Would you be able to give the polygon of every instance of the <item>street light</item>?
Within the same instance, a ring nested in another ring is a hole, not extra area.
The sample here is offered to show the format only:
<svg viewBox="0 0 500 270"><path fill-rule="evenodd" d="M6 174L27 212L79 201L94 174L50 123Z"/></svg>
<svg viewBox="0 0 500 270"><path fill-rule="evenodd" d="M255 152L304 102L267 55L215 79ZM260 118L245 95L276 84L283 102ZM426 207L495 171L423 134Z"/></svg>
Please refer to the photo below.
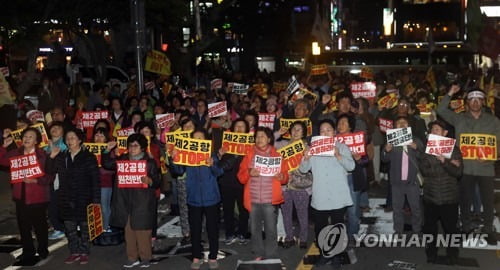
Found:
<svg viewBox="0 0 500 270"><path fill-rule="evenodd" d="M320 55L321 53L321 49L318 43L319 42L312 42L312 54L316 56Z"/></svg>

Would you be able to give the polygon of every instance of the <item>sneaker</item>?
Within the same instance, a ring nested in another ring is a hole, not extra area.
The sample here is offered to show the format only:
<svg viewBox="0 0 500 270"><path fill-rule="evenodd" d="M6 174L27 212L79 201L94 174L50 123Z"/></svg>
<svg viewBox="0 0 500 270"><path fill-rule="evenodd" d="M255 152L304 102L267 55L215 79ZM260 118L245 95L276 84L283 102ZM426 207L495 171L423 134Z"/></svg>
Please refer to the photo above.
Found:
<svg viewBox="0 0 500 270"><path fill-rule="evenodd" d="M140 268L149 268L151 264L149 260L145 261L142 261L140 264Z"/></svg>
<svg viewBox="0 0 500 270"><path fill-rule="evenodd" d="M69 257L68 256L64 262L66 264L71 264L80 260L80 255L78 254L71 254Z"/></svg>
<svg viewBox="0 0 500 270"><path fill-rule="evenodd" d="M80 254L79 263L82 265L88 264L88 259L89 259L87 254L82 254L81 256Z"/></svg>
<svg viewBox="0 0 500 270"><path fill-rule="evenodd" d="M243 235L239 235L238 238L239 243L240 245L244 245L248 244L249 240L250 239L245 238Z"/></svg>
<svg viewBox="0 0 500 270"><path fill-rule="evenodd" d="M225 245L229 246L230 245L238 241L238 238L237 237L233 235L233 236L226 237L225 242L224 240Z"/></svg>
<svg viewBox="0 0 500 270"><path fill-rule="evenodd" d="M213 270L215 269L219 269L219 265L217 260L210 260L208 261L209 267L209 269Z"/></svg>
<svg viewBox="0 0 500 270"><path fill-rule="evenodd" d="M202 264L203 264L203 260L199 259L197 261L193 261L191 265L191 269L193 270L197 270L200 269Z"/></svg>
<svg viewBox="0 0 500 270"><path fill-rule="evenodd" d="M132 268L136 266L140 265L141 262L138 260L134 261L129 261L125 264L122 266L125 268Z"/></svg>
<svg viewBox="0 0 500 270"><path fill-rule="evenodd" d="M65 237L65 233L63 231L55 230L48 236L49 241L50 240L55 240L60 239L64 237Z"/></svg>

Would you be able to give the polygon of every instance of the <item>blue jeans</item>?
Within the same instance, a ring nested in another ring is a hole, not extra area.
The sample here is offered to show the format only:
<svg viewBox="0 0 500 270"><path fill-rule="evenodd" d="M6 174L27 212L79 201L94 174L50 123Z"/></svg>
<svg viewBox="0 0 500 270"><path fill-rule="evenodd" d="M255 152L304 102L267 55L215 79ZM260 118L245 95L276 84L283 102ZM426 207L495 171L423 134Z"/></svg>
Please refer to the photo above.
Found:
<svg viewBox="0 0 500 270"><path fill-rule="evenodd" d="M347 232L350 236L358 233L360 225L360 204L361 192L357 191L354 191L353 182L353 175L349 173L348 177L348 181L351 197L353 201L353 205L348 207L347 208L347 213L348 221Z"/></svg>
<svg viewBox="0 0 500 270"><path fill-rule="evenodd" d="M110 187L101 187L101 207L103 218L103 226L104 230L108 229L110 220L111 210L111 206L112 188Z"/></svg>

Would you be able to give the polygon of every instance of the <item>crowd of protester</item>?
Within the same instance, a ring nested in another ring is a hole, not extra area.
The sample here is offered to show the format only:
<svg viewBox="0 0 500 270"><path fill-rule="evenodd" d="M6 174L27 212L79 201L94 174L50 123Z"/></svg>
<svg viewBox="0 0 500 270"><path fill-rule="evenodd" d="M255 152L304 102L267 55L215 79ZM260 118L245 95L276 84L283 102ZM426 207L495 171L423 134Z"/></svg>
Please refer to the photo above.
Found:
<svg viewBox="0 0 500 270"><path fill-rule="evenodd" d="M256 260L279 257L277 238L284 248L298 247L305 250L311 242L308 232L310 220L314 225L314 242L327 224L346 224L350 242L359 230L362 213L369 210L368 189L388 179L386 211L393 212L394 233L403 234L405 213L411 215L411 233L437 233L437 222L441 222L445 233L472 232L478 228L471 207L482 209L483 233L488 234L488 243L497 244L494 229L494 161L463 159L457 146L450 158L426 154L425 149L428 134L458 138L464 133L487 134L500 138L500 122L488 101L490 78L500 75L493 70L483 73L460 72L451 77L442 71L436 71L431 78L425 71L400 70L389 73L379 72L371 79L377 86L375 98L354 97L349 87L352 81L367 81L349 73L308 76L296 74L301 88L309 90L300 96L286 91L288 76L278 80L277 76L262 73L250 78L239 74L220 76L224 82L221 88L211 89L208 79L199 88L173 83L166 77L151 77L154 86L139 93L133 83L127 90L115 85L96 84L91 88L81 82L68 86L62 78L43 77L37 107L22 98L17 99L17 124L3 129L0 163L8 171L10 158L34 153L45 175L11 184L23 250L16 262L20 265L29 265L48 256L48 240L67 236L70 254L64 262L85 264L89 262L90 245L87 227L87 204L101 204L105 233L117 228L124 228L127 260L123 267L148 267L152 256L152 240L156 234L158 201L162 192L166 196L173 214L179 215L183 236L179 243L192 245L192 269L199 269L203 263L202 224L206 225L210 249L208 264L210 269L218 269L219 229L222 211L225 245L250 243ZM212 154L204 166L184 166L173 163L178 150L166 147L165 133L178 130L189 132L192 138L213 140ZM289 172L285 165L275 176L262 176L255 167L254 156L279 157L278 149L301 140L306 147L298 169ZM362 156L340 142L335 143L334 156L315 156L307 152L311 137L344 135L360 131L364 133L366 154ZM146 160L148 175L140 179L146 188L118 188L116 178L117 160ZM221 142L222 132L254 133L255 143L245 156L227 153ZM379 125L380 119L390 120L396 128L412 127L413 141L409 146L395 146L386 143L386 135ZM49 143L41 149L42 137L39 130L30 126L41 120L27 118L27 113L35 108L44 113ZM92 128L82 128L83 111L109 111L108 118L98 120ZM227 101L227 114L216 118L208 117L208 103ZM126 142L127 154L117 150L117 131L133 128ZM82 145L88 143L106 143L100 161ZM158 128L155 115L175 112L175 119L164 128ZM259 113L275 114L274 128L259 126ZM311 133L303 120L281 128L279 118L294 119L309 119L312 124ZM240 95L232 91L231 82L249 84L248 92ZM427 261L433 263L437 258L437 248L430 244L426 249ZM448 248L447 253L449 264L457 263L458 249ZM382 107L376 101L392 93L398 98ZM339 256L328 259L322 256L318 264L341 264ZM464 111L456 112L452 100L464 100ZM17 145L11 132L22 129L21 142ZM432 104L429 114L421 113L419 105ZM33 229L39 246L35 249L31 235ZM298 235L294 230L297 216ZM283 138L288 132L290 139Z"/></svg>

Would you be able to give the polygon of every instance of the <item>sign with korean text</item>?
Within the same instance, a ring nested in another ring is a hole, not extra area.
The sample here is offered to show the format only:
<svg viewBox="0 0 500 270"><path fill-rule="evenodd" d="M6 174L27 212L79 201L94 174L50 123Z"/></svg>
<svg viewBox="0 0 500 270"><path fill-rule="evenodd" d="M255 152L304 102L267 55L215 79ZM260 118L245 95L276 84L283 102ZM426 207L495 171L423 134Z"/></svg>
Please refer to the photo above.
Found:
<svg viewBox="0 0 500 270"><path fill-rule="evenodd" d="M94 124L100 119L107 119L108 117L108 111L104 110L102 111L93 111L83 112L82 117L82 124L83 128L93 128Z"/></svg>
<svg viewBox="0 0 500 270"><path fill-rule="evenodd" d="M305 123L307 130L307 136L311 136L312 134L312 123L310 119L309 118L293 119L281 118L279 119L280 123L280 128L284 128L282 127L289 129L292 124L297 121L301 121ZM284 138L289 140L290 136L289 132L288 132L281 136Z"/></svg>
<svg viewBox="0 0 500 270"><path fill-rule="evenodd" d="M28 118L32 123L35 122L44 122L45 120L45 118L43 112L38 110L31 110L26 113L27 120Z"/></svg>
<svg viewBox="0 0 500 270"><path fill-rule="evenodd" d="M328 72L328 68L326 64L321 64L319 65L313 65L311 68L311 75L318 75L327 74Z"/></svg>
<svg viewBox="0 0 500 270"><path fill-rule="evenodd" d="M223 83L222 79L218 78L216 79L214 79L210 82L211 86L211 90L221 89L223 85Z"/></svg>
<svg viewBox="0 0 500 270"><path fill-rule="evenodd" d="M335 154L335 141L334 137L324 136L315 136L311 138L311 142L309 150L309 154L311 155L318 156L334 156Z"/></svg>
<svg viewBox="0 0 500 270"><path fill-rule="evenodd" d="M38 123L30 126L37 129L38 129L42 136L42 141L39 145L39 147L44 147L48 145L49 144L49 140L47 132L43 123Z"/></svg>
<svg viewBox="0 0 500 270"><path fill-rule="evenodd" d="M171 63L167 56L161 52L156 50L153 50L147 53L147 54L145 66L145 71L156 73L162 75L171 75Z"/></svg>
<svg viewBox="0 0 500 270"><path fill-rule="evenodd" d="M220 102L212 103L208 104L208 115L211 119L212 118L223 116L227 114L227 110L226 101L224 101Z"/></svg>
<svg viewBox="0 0 500 270"><path fill-rule="evenodd" d="M105 143L84 143L84 147L91 153L95 155L98 163L98 166L101 167L101 157L102 153L106 150L107 146L107 144Z"/></svg>
<svg viewBox="0 0 500 270"><path fill-rule="evenodd" d="M451 100L450 102L450 106L454 111L455 113L459 113L465 111L465 104L463 99L458 99L460 100Z"/></svg>
<svg viewBox="0 0 500 270"><path fill-rule="evenodd" d="M189 166L196 166L207 165L207 160L211 157L212 141L210 140L202 140L190 138L184 138L177 136L175 138L175 150L177 151L177 155L174 156L173 159L174 164Z"/></svg>
<svg viewBox="0 0 500 270"><path fill-rule="evenodd" d="M305 152L305 145L303 141L299 140L295 142L285 146L277 150L281 155L283 159L282 162L284 163L285 167L285 171L291 172L297 169L300 165L303 155L304 150Z"/></svg>
<svg viewBox="0 0 500 270"><path fill-rule="evenodd" d="M223 131L223 135L222 144L222 148L226 149L228 154L242 155L246 155L251 149L255 143L253 134L247 133L239 133Z"/></svg>
<svg viewBox="0 0 500 270"><path fill-rule="evenodd" d="M143 183L140 178L147 176L146 160L118 160L116 162L117 170L117 174L118 188L147 188L147 184Z"/></svg>
<svg viewBox="0 0 500 270"><path fill-rule="evenodd" d="M175 114L173 113L169 113L165 114L158 114L155 116L156 120L156 125L157 123L158 128L163 129L171 122L175 121Z"/></svg>
<svg viewBox="0 0 500 270"><path fill-rule="evenodd" d="M254 168L258 171L259 171L260 176L274 176L280 173L281 171L281 167L282 157L266 157L258 155L255 155L254 160Z"/></svg>
<svg viewBox="0 0 500 270"><path fill-rule="evenodd" d="M245 95L247 94L249 87L249 85L237 83L233 83L232 90L232 92L237 93L235 94Z"/></svg>
<svg viewBox="0 0 500 270"><path fill-rule="evenodd" d="M391 109L397 106L398 102L398 98L396 94L397 93L391 93L387 95L386 95L378 100L378 104L381 109L385 108L390 109Z"/></svg>
<svg viewBox="0 0 500 270"><path fill-rule="evenodd" d="M496 136L487 134L462 133L460 136L460 150L462 154L463 159L474 160L480 159L483 160L490 160L494 161L497 160L497 151Z"/></svg>
<svg viewBox="0 0 500 270"><path fill-rule="evenodd" d="M117 135L120 137L126 137L130 136L130 135L135 133L134 129L132 128L134 127L127 127L129 128L125 128L117 130Z"/></svg>
<svg viewBox="0 0 500 270"><path fill-rule="evenodd" d="M420 116L425 117L427 117L431 115L432 111L432 104L417 104L416 106L420 113Z"/></svg>
<svg viewBox="0 0 500 270"><path fill-rule="evenodd" d="M293 76L289 79L287 89L286 89L288 94L291 94L297 90L300 86L298 81L294 75L291 75Z"/></svg>
<svg viewBox="0 0 500 270"><path fill-rule="evenodd" d="M276 114L274 113L259 113L258 116L259 116L258 125L261 126L271 128L269 129L274 130L274 124L276 116Z"/></svg>
<svg viewBox="0 0 500 270"><path fill-rule="evenodd" d="M354 82L356 83L351 83L350 87L354 98L358 98L361 97L369 99L377 97L376 96L376 86L375 82Z"/></svg>
<svg viewBox="0 0 500 270"><path fill-rule="evenodd" d="M345 144L349 148L352 153L356 153L362 156L366 155L365 138L364 131L359 132L344 134L339 134L334 137L335 141L338 142Z"/></svg>
<svg viewBox="0 0 500 270"><path fill-rule="evenodd" d="M10 132L10 133L14 141L17 145L19 148L22 144L22 139L21 135L24 129L19 129L15 130Z"/></svg>
<svg viewBox="0 0 500 270"><path fill-rule="evenodd" d="M252 88L255 90L256 94L264 98L267 98L268 93L268 89L266 85L267 84L262 83L260 84L253 84Z"/></svg>
<svg viewBox="0 0 500 270"><path fill-rule="evenodd" d="M36 152L31 154L13 157L9 159L10 167L11 183L20 183L25 179L36 178L44 176L44 173L36 156Z"/></svg>
<svg viewBox="0 0 500 270"><path fill-rule="evenodd" d="M405 128L388 129L386 133L387 141L388 144L392 144L394 146L402 146L409 145L413 142L411 126L406 128Z"/></svg>
<svg viewBox="0 0 500 270"><path fill-rule="evenodd" d="M393 129L394 125L394 122L392 120L383 118L379 118L379 127L381 132L386 133L388 129Z"/></svg>
<svg viewBox="0 0 500 270"><path fill-rule="evenodd" d="M179 130L174 131L165 133L165 140L167 148L168 149L172 149L175 143L175 137L178 136L185 138L189 138L192 132L193 131L183 131L179 129Z"/></svg>
<svg viewBox="0 0 500 270"><path fill-rule="evenodd" d="M100 204L89 204L87 207L87 219L89 234L90 241L92 241L93 240L104 232L102 215L101 208Z"/></svg>
<svg viewBox="0 0 500 270"><path fill-rule="evenodd" d="M456 140L451 138L441 136L433 134L429 134L429 135L425 151L425 153L436 156L443 156L446 158L450 159L452 154L455 143Z"/></svg>
<svg viewBox="0 0 500 270"><path fill-rule="evenodd" d="M117 137L117 146L119 151L118 155L122 155L128 152L127 144L127 140L128 136L121 136Z"/></svg>
<svg viewBox="0 0 500 270"><path fill-rule="evenodd" d="M373 70L369 67L363 67L361 70L360 77L368 80L372 80L374 77Z"/></svg>

